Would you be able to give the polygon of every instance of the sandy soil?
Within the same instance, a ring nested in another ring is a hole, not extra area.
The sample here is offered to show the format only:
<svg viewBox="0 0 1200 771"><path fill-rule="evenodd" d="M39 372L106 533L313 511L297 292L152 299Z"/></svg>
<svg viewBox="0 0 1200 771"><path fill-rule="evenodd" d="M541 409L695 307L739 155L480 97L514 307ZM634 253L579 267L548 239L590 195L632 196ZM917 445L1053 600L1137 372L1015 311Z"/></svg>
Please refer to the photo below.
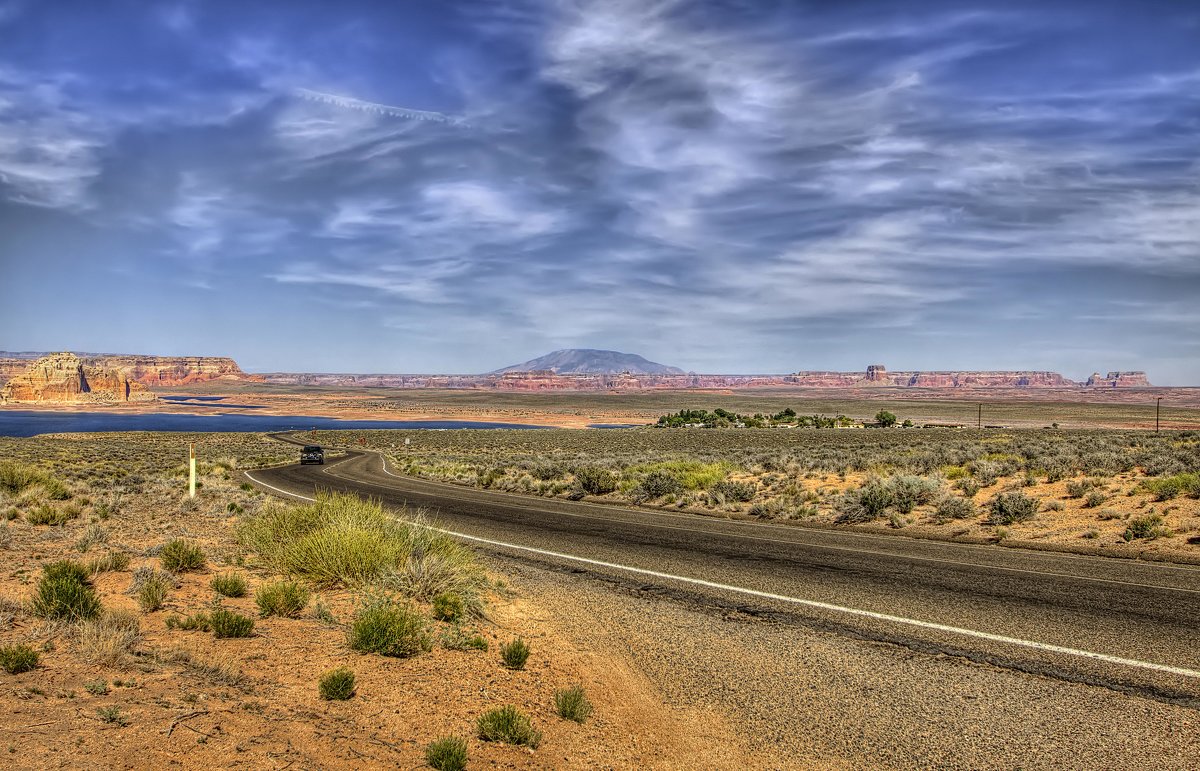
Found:
<svg viewBox="0 0 1200 771"><path fill-rule="evenodd" d="M345 623L353 615L355 598L347 591L318 591L301 619L258 618L253 638L215 640L210 633L167 629L166 618L203 611L215 597L209 583L215 573L238 572L251 584L248 597L222 600L224 607L255 617L254 589L273 577L244 563L232 537L231 503L252 511L263 499L217 474L207 476L195 504L181 498L178 481L156 480L139 497L126 496L120 510L100 522L89 496L82 516L61 527L0 522L0 646L26 642L40 652L40 666L31 672L0 675L0 766L7 768L95 768L98 761L117 768L421 768L427 744L442 735L467 737L472 768L627 768L742 767L747 764L739 741L723 717L696 720L694 707L665 707L653 684L620 656L562 633L555 615L504 587L501 574L486 617L466 627L488 641L488 651L455 651L442 647L406 660L358 654L347 649ZM131 648L107 661L88 660L75 628L34 618L26 606L43 562L64 558L86 560L117 550L134 556L128 569L96 574L94 581L106 610L132 612L140 622L140 635ZM185 537L203 546L209 561L204 569L177 574L178 584L162 610L142 614L128 591L133 568L160 564L152 550L172 537ZM474 723L480 713L507 703L522 709L545 736L537 751L476 739ZM596 709L583 726L559 718L552 707L555 690L581 683ZM357 674L357 694L347 703L321 700L316 687L320 674L344 664ZM534 651L523 671L503 667L498 646L521 635ZM108 541L79 553L78 538L98 525ZM318 620L310 612L318 598L341 624ZM117 708L116 721L105 721L98 709ZM451 627L431 621L435 638Z"/></svg>

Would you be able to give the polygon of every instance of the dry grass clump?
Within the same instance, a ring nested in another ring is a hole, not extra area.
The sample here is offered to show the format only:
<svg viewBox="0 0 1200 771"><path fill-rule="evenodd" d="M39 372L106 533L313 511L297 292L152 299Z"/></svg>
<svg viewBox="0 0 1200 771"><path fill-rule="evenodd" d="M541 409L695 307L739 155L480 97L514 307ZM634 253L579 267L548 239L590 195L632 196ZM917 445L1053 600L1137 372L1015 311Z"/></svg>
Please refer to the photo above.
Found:
<svg viewBox="0 0 1200 771"><path fill-rule="evenodd" d="M276 616L287 618L298 618L308 603L310 596L308 590L296 582L286 581L281 581L262 585L256 593L255 600L260 612L263 617Z"/></svg>
<svg viewBox="0 0 1200 771"><path fill-rule="evenodd" d="M219 575L213 577L210 584L213 589L217 594L225 597L236 598L244 597L248 591L248 586L246 580L241 576L235 573L227 573Z"/></svg>
<svg viewBox="0 0 1200 771"><path fill-rule="evenodd" d="M433 649L426 618L417 608L383 596L370 601L360 609L353 619L348 635L348 645L353 650L365 653L377 653L382 655L402 658L414 656Z"/></svg>
<svg viewBox="0 0 1200 771"><path fill-rule="evenodd" d="M140 638L140 624L136 614L121 610L109 610L98 618L82 622L75 628L75 649L79 656L88 663L115 666L124 662Z"/></svg>
<svg viewBox="0 0 1200 771"><path fill-rule="evenodd" d="M457 736L446 736L437 739L429 744L425 753L425 761L429 766L437 771L464 771L468 758L467 740Z"/></svg>
<svg viewBox="0 0 1200 771"><path fill-rule="evenodd" d="M594 708L581 685L576 685L564 690L555 691L554 698L556 713L563 718L581 724L591 715Z"/></svg>
<svg viewBox="0 0 1200 771"><path fill-rule="evenodd" d="M517 670L523 669L527 661L531 651L530 646L521 638L519 637L514 640L506 644L501 645L500 650L501 658L505 666L510 669Z"/></svg>
<svg viewBox="0 0 1200 771"><path fill-rule="evenodd" d="M353 670L343 666L326 672L321 676L318 685L319 693L322 699L341 701L348 700L354 695L356 678Z"/></svg>
<svg viewBox="0 0 1200 771"><path fill-rule="evenodd" d="M106 572L117 572L126 570L131 562L131 558L128 552L122 551L114 551L93 559L87 563L87 568L90 574L94 575Z"/></svg>
<svg viewBox="0 0 1200 771"><path fill-rule="evenodd" d="M21 644L0 647L0 668L10 674L19 674L36 668L39 662L39 654L27 645Z"/></svg>
<svg viewBox="0 0 1200 771"><path fill-rule="evenodd" d="M542 739L541 732L533 728L529 717L511 705L487 711L477 719L477 729L479 738L488 741L497 741L537 749Z"/></svg>
<svg viewBox="0 0 1200 771"><path fill-rule="evenodd" d="M45 565L34 594L31 609L36 616L52 620L79 621L93 619L102 612L101 602L89 578L90 574L87 568L79 563L68 560L63 560Z"/></svg>
<svg viewBox="0 0 1200 771"><path fill-rule="evenodd" d="M203 568L206 562L205 556L202 549L197 545L182 539L174 539L166 544L159 553L160 563L165 570L178 573Z"/></svg>
<svg viewBox="0 0 1200 771"><path fill-rule="evenodd" d="M148 613L161 609L165 603L170 591L175 585L175 577L170 573L147 566L142 566L134 570L130 591L136 595L139 606L143 611Z"/></svg>
<svg viewBox="0 0 1200 771"><path fill-rule="evenodd" d="M232 638L245 638L254 635L254 620L246 616L220 607L207 616L215 638L219 639Z"/></svg>
<svg viewBox="0 0 1200 771"><path fill-rule="evenodd" d="M158 656L159 660L165 663L178 665L194 673L215 684L248 690L252 680L241 669L238 661L234 656L226 654L204 654L185 648L176 648Z"/></svg>
<svg viewBox="0 0 1200 771"><path fill-rule="evenodd" d="M377 501L367 501L351 495L321 494L315 503L305 506L273 505L239 523L237 532L240 543L256 552L269 569L323 586L364 587L375 583L420 601L430 601L438 595L452 591L463 598L467 612L478 613L481 607L480 593L486 579L472 552L446 536L418 522L399 521L385 512Z"/></svg>

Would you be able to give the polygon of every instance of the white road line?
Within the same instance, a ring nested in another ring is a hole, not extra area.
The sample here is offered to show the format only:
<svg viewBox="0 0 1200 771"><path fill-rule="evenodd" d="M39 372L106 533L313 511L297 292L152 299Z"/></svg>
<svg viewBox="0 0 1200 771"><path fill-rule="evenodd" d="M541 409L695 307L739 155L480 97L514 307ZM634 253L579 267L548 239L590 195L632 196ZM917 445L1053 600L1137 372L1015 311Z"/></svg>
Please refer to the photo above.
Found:
<svg viewBox="0 0 1200 771"><path fill-rule="evenodd" d="M1118 585L1188 594L1200 594L1200 590L1156 584L1149 584L1124 580L990 564L968 562L943 558L898 554L893 552L795 540L768 538L752 534L721 532L722 536L744 540L800 546L817 549L869 555L973 568L985 568L997 571L1066 578L1075 580ZM708 531L653 522L638 521L638 526L708 535ZM627 524L624 520L559 511L555 515L618 524ZM540 511L535 502L518 500L524 496L508 495L506 497L517 499L507 505L533 512ZM411 478L391 472L387 467L386 458L378 452L384 473L398 479L407 480ZM329 475L350 482L362 481L334 474Z"/></svg>
<svg viewBox="0 0 1200 771"><path fill-rule="evenodd" d="M1048 652L1101 661L1106 663L1145 669L1180 676L1200 679L1200 671L1157 663L1115 656L925 621L773 593L609 562L474 536L428 525L424 527L452 536L497 547L527 552L569 561L628 572L776 601L794 604L839 613L1007 644L1020 646ZM279 488L256 479L248 471L244 474L258 484L289 496L308 501L316 499Z"/></svg>

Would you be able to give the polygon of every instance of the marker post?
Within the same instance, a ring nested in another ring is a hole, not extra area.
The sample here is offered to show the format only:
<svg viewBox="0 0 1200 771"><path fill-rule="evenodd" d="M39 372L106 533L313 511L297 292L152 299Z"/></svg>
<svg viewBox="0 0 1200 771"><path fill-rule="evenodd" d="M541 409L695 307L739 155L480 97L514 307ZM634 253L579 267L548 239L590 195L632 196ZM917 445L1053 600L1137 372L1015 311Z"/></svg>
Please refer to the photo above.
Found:
<svg viewBox="0 0 1200 771"><path fill-rule="evenodd" d="M196 466L195 443L191 442L189 445L189 497L194 499L196 488Z"/></svg>

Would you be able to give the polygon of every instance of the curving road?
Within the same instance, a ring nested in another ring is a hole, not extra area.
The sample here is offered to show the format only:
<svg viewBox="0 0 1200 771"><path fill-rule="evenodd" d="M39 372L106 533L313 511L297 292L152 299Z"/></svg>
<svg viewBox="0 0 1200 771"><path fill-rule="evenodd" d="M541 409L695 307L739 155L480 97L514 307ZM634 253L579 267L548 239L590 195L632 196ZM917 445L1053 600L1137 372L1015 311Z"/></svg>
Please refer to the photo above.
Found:
<svg viewBox="0 0 1200 771"><path fill-rule="evenodd" d="M323 488L378 498L387 506L425 509L437 526L465 538L485 550L606 581L631 585L720 613L735 611L766 616L775 621L902 645L925 653L954 655L1007 668L1101 686L1177 704L1200 707L1200 568L916 540L907 538L742 522L499 493L394 475L378 454L352 452L324 466L291 466L250 472L248 478L270 492L306 500Z"/></svg>

